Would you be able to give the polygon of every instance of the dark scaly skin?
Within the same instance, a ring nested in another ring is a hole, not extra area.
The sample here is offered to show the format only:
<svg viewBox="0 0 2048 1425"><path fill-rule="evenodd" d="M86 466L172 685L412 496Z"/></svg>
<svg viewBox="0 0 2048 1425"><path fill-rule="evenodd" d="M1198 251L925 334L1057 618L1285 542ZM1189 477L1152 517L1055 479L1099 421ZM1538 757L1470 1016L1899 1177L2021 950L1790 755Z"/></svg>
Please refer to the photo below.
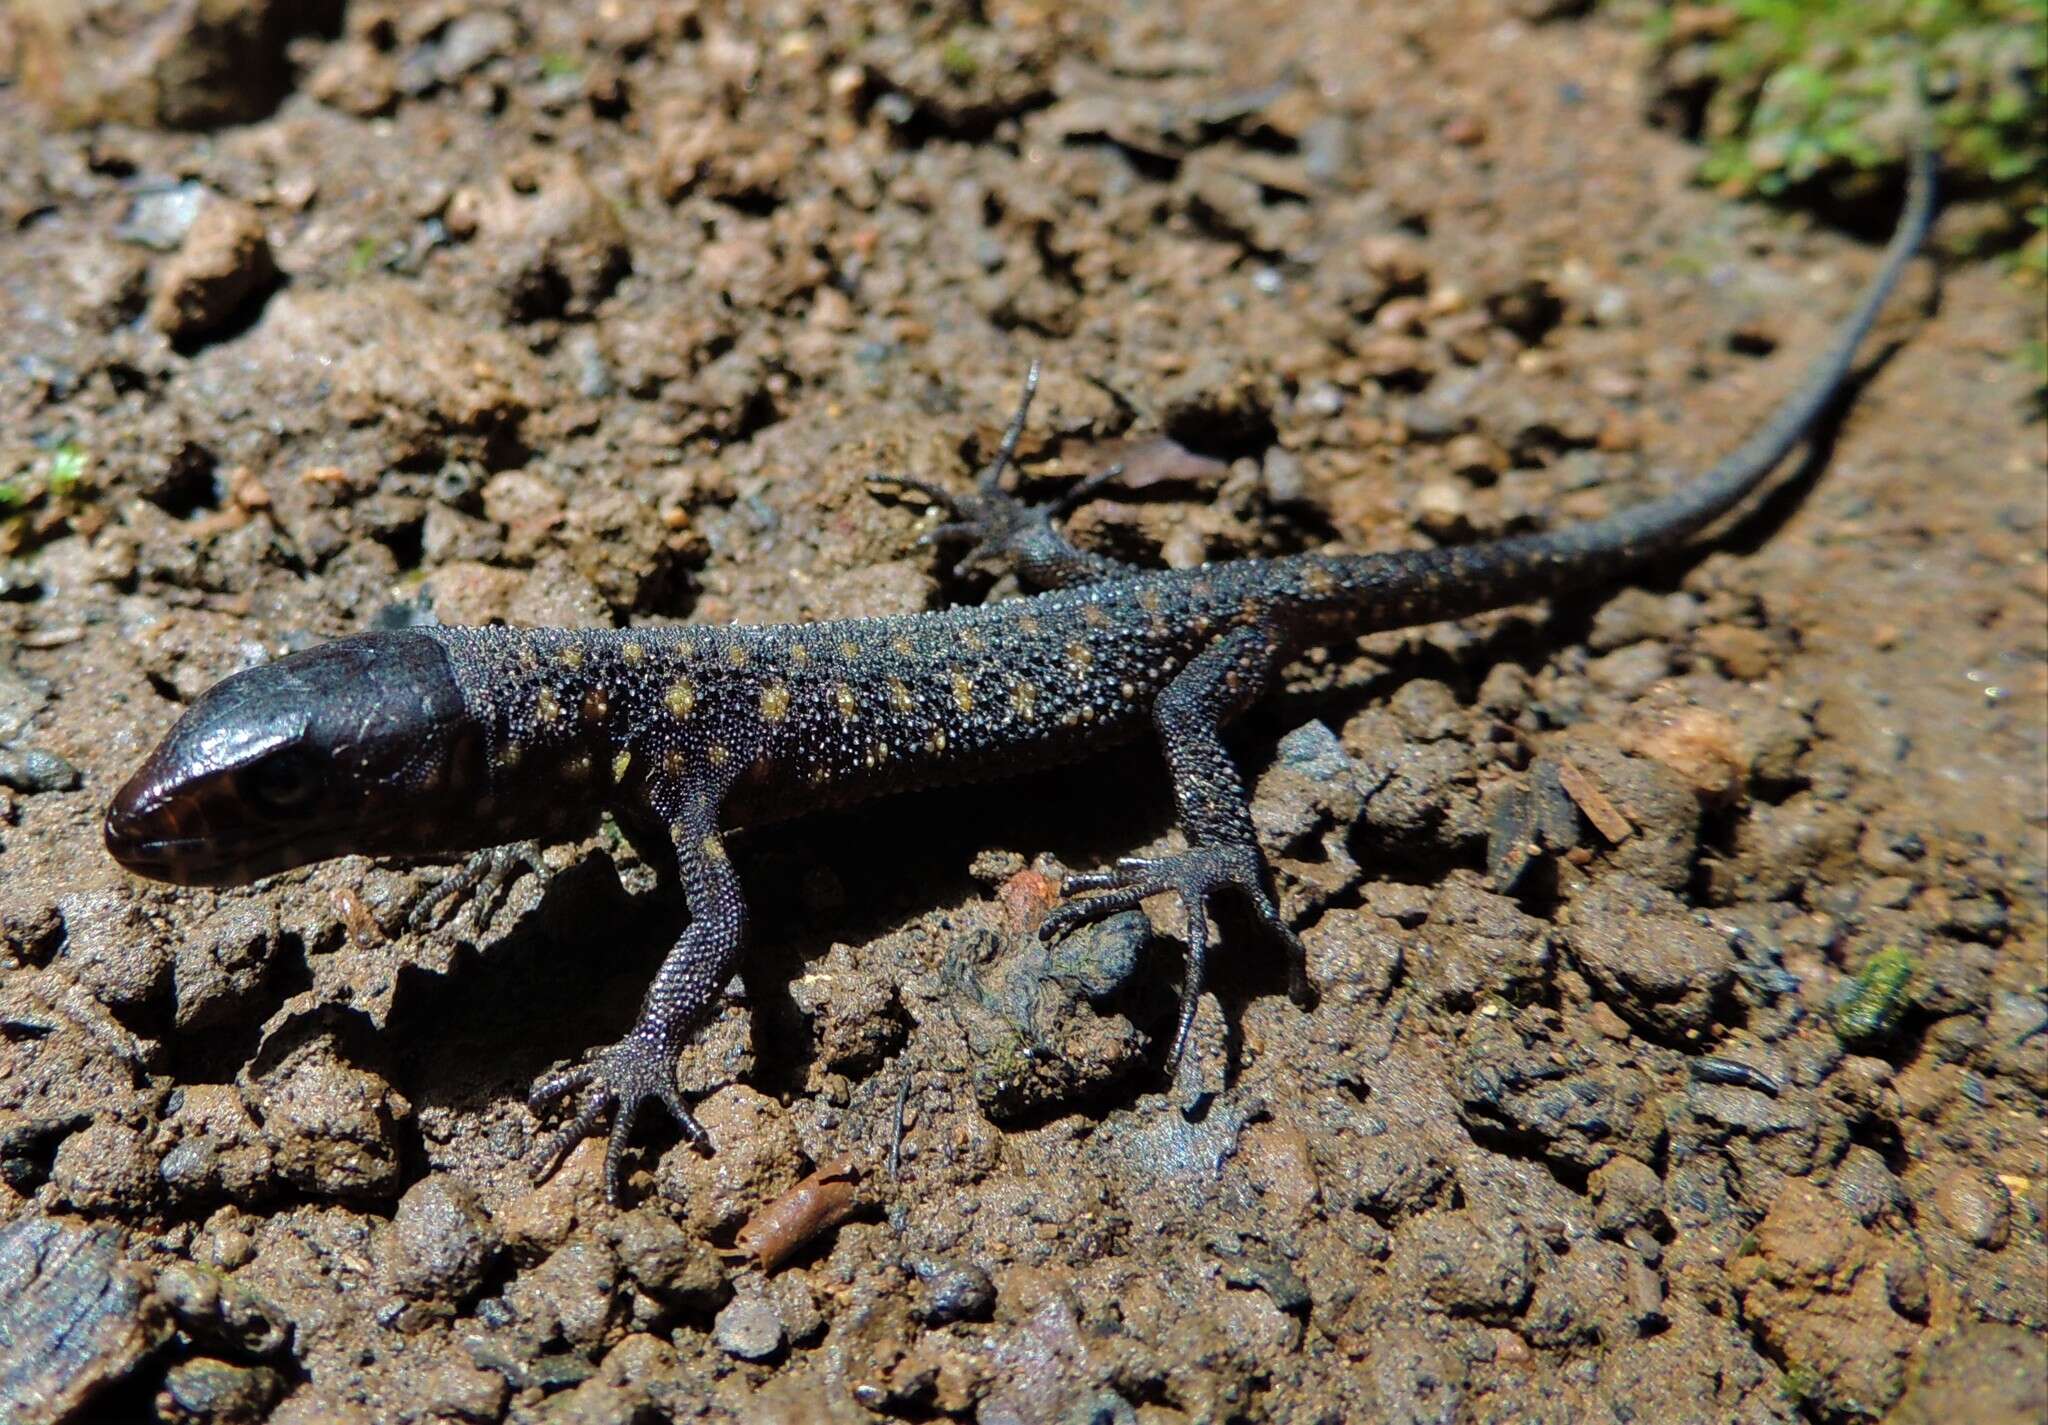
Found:
<svg viewBox="0 0 2048 1425"><path fill-rule="evenodd" d="M951 514L937 536L978 541L968 560L1006 565L1043 592L1032 598L902 617L783 626L612 631L437 628L348 638L226 679L196 702L110 807L105 839L116 859L139 873L185 883L234 883L336 855L455 854L524 840L580 837L608 810L688 907L691 922L660 968L631 1032L578 1067L535 1086L534 1108L581 1093L581 1108L543 1151L542 1175L611 1112L605 1188L618 1201L624 1147L640 1106L658 1099L694 1139L703 1135L675 1086L676 1051L730 979L745 936L745 901L720 830L924 785L997 776L1069 760L1152 731L1167 757L1185 850L1067 879L1068 900L1042 927L1049 938L1171 891L1186 911L1187 973L1168 1069L1183 1053L1203 981L1210 899L1236 895L1301 964L1301 946L1279 916L1241 778L1220 740L1221 726L1263 694L1284 662L1313 644L1468 614L1608 581L1676 550L1739 503L1806 432L1839 389L1858 345L1929 224L1933 174L1925 157L1916 166L1907 207L1878 274L1799 389L1732 455L1672 495L1585 525L1475 546L1359 557L1314 555L1147 573L1080 550L999 486L1024 422L1037 369L995 460L965 497L907 480Z"/></svg>

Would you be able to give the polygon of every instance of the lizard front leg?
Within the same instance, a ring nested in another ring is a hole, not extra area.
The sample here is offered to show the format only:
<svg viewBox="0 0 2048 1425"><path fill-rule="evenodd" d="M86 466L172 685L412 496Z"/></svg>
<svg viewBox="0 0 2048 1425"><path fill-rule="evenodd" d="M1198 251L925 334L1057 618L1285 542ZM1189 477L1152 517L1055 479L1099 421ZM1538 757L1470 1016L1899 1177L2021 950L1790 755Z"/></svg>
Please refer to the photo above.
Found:
<svg viewBox="0 0 2048 1425"><path fill-rule="evenodd" d="M607 1111L612 1115L604 1167L605 1196L614 1205L620 1205L624 1154L637 1115L649 1099L661 1102L692 1141L706 1142L707 1136L682 1101L676 1077L676 1057L689 1032L716 1002L734 972L744 935L746 915L742 889L718 831L716 799L704 796L666 796L656 793L649 800L667 825L675 870L686 899L690 923L669 952L646 993L637 1021L624 1039L591 1055L577 1067L541 1080L532 1090L528 1101L536 1115L558 1099L581 1093L579 1111L543 1147L535 1170L536 1181L550 1175L581 1139L592 1134Z"/></svg>
<svg viewBox="0 0 2048 1425"><path fill-rule="evenodd" d="M961 577L978 567L1013 573L1029 588L1039 590L1073 587L1137 573L1135 567L1076 547L1059 529L1053 520L1075 508L1123 472L1119 464L1082 479L1051 505L1031 506L1002 488L1002 477L1013 461L1040 376L1039 362L1031 362L1022 396L992 461L979 472L973 492L957 495L921 479L878 473L868 477L870 486L882 491L913 489L947 515L947 521L919 537L919 544L967 544L972 546L954 569Z"/></svg>
<svg viewBox="0 0 2048 1425"><path fill-rule="evenodd" d="M1062 894L1096 893L1060 906L1044 922L1040 934L1047 939L1134 907L1149 896L1169 892L1179 897L1185 916L1186 970L1180 1013L1165 1069L1171 1078L1188 1046L1205 977L1209 936L1206 911L1211 896L1227 891L1240 897L1290 954L1290 984L1297 1000L1306 997L1305 950L1279 913L1266 860L1257 842L1244 784L1219 736L1222 725L1259 697L1271 680L1281 650L1270 629L1257 625L1239 628L1219 639L1182 669L1154 702L1153 717L1172 776L1178 823L1188 843L1186 850L1152 858L1125 858L1109 871L1067 877Z"/></svg>

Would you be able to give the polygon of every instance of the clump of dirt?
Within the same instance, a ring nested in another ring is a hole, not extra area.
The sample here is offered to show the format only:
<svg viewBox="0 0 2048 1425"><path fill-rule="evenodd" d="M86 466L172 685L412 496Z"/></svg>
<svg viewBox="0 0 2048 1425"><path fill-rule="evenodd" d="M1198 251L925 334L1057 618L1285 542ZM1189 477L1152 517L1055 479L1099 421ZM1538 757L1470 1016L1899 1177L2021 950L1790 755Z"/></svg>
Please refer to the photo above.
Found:
<svg viewBox="0 0 2048 1425"><path fill-rule="evenodd" d="M1164 782L1145 756L834 814L734 840L755 913L743 979L683 1060L714 1155L645 1128L622 1210L602 1203L597 1142L534 1185L531 1080L625 1026L680 914L619 836L558 848L433 931L403 928L433 870L342 861L235 890L178 890L125 878L99 845L106 798L187 702L224 674L331 635L429 618L595 626L864 616L1014 592L915 544L928 516L867 492L877 469L956 485L992 453L1029 358L1047 369L1021 455L1033 495L1122 459L1127 483L1073 512L1078 539L1169 566L1314 548L1405 549L1555 526L1655 495L1732 444L1804 366L1874 261L1856 241L1692 187L1697 153L1645 126L1647 48L1635 32L1577 5L793 8L355 3L340 18L252 3L11 10L0 115L0 713L0 1383L14 1416L235 1421L912 1418L1095 1420L1965 1418L1985 1390L2025 1412L2048 1320L2044 470L2015 350L2039 324L1993 266L1916 275L1817 453L1724 540L1627 588L1364 640L1303 663L1239 738L1259 826L1318 996L1304 1005L1251 927L1224 923L1185 1078L1161 1083L1179 927L1127 916L1050 947L1035 937L1063 871L1098 867L1166 834ZM759 1222L809 1223L764 1255Z"/></svg>

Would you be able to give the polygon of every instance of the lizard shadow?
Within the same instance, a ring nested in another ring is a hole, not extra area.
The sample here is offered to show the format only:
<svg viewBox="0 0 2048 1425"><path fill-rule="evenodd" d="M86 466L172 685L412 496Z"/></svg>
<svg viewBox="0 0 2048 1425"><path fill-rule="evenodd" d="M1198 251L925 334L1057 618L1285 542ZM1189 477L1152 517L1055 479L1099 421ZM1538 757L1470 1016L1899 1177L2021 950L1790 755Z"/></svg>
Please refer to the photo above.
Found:
<svg viewBox="0 0 2048 1425"><path fill-rule="evenodd" d="M729 838L750 905L749 941L738 972L754 1045L763 1046L745 1082L768 1093L801 1089L816 1054L810 1023L790 987L838 941L864 945L946 906L971 906L986 896L961 853L960 826L976 826L982 847L1050 852L1071 866L1094 865L1168 829L1171 804L1164 770L1136 757L1107 757L1004 782L923 791L748 831ZM352 1061L384 1074L416 1103L470 1111L516 1096L547 1069L614 1040L629 1027L650 979L689 918L680 905L660 893L628 891L611 856L593 853L550 878L537 904L507 931L464 940L443 970L403 964L385 1025L378 1029L362 1011L339 1005L310 1013L271 1036L259 1058L272 1065L309 1036L332 1034ZM661 1115L650 1115L642 1138L664 1147L677 1136ZM1130 807L1148 807L1134 828Z"/></svg>

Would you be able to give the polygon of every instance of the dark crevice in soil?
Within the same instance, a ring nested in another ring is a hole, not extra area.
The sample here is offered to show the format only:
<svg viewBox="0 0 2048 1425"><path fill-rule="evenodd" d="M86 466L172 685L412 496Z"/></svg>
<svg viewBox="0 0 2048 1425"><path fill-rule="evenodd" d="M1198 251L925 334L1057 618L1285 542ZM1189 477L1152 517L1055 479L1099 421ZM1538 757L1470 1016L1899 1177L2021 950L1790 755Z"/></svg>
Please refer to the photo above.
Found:
<svg viewBox="0 0 2048 1425"><path fill-rule="evenodd" d="M1543 1152L1545 1140L1532 1135L1519 1133L1502 1125L1468 1117L1464 1120L1467 1131L1476 1145L1489 1151L1539 1167L1559 1185L1576 1196L1586 1197L1591 1170L1559 1161Z"/></svg>

